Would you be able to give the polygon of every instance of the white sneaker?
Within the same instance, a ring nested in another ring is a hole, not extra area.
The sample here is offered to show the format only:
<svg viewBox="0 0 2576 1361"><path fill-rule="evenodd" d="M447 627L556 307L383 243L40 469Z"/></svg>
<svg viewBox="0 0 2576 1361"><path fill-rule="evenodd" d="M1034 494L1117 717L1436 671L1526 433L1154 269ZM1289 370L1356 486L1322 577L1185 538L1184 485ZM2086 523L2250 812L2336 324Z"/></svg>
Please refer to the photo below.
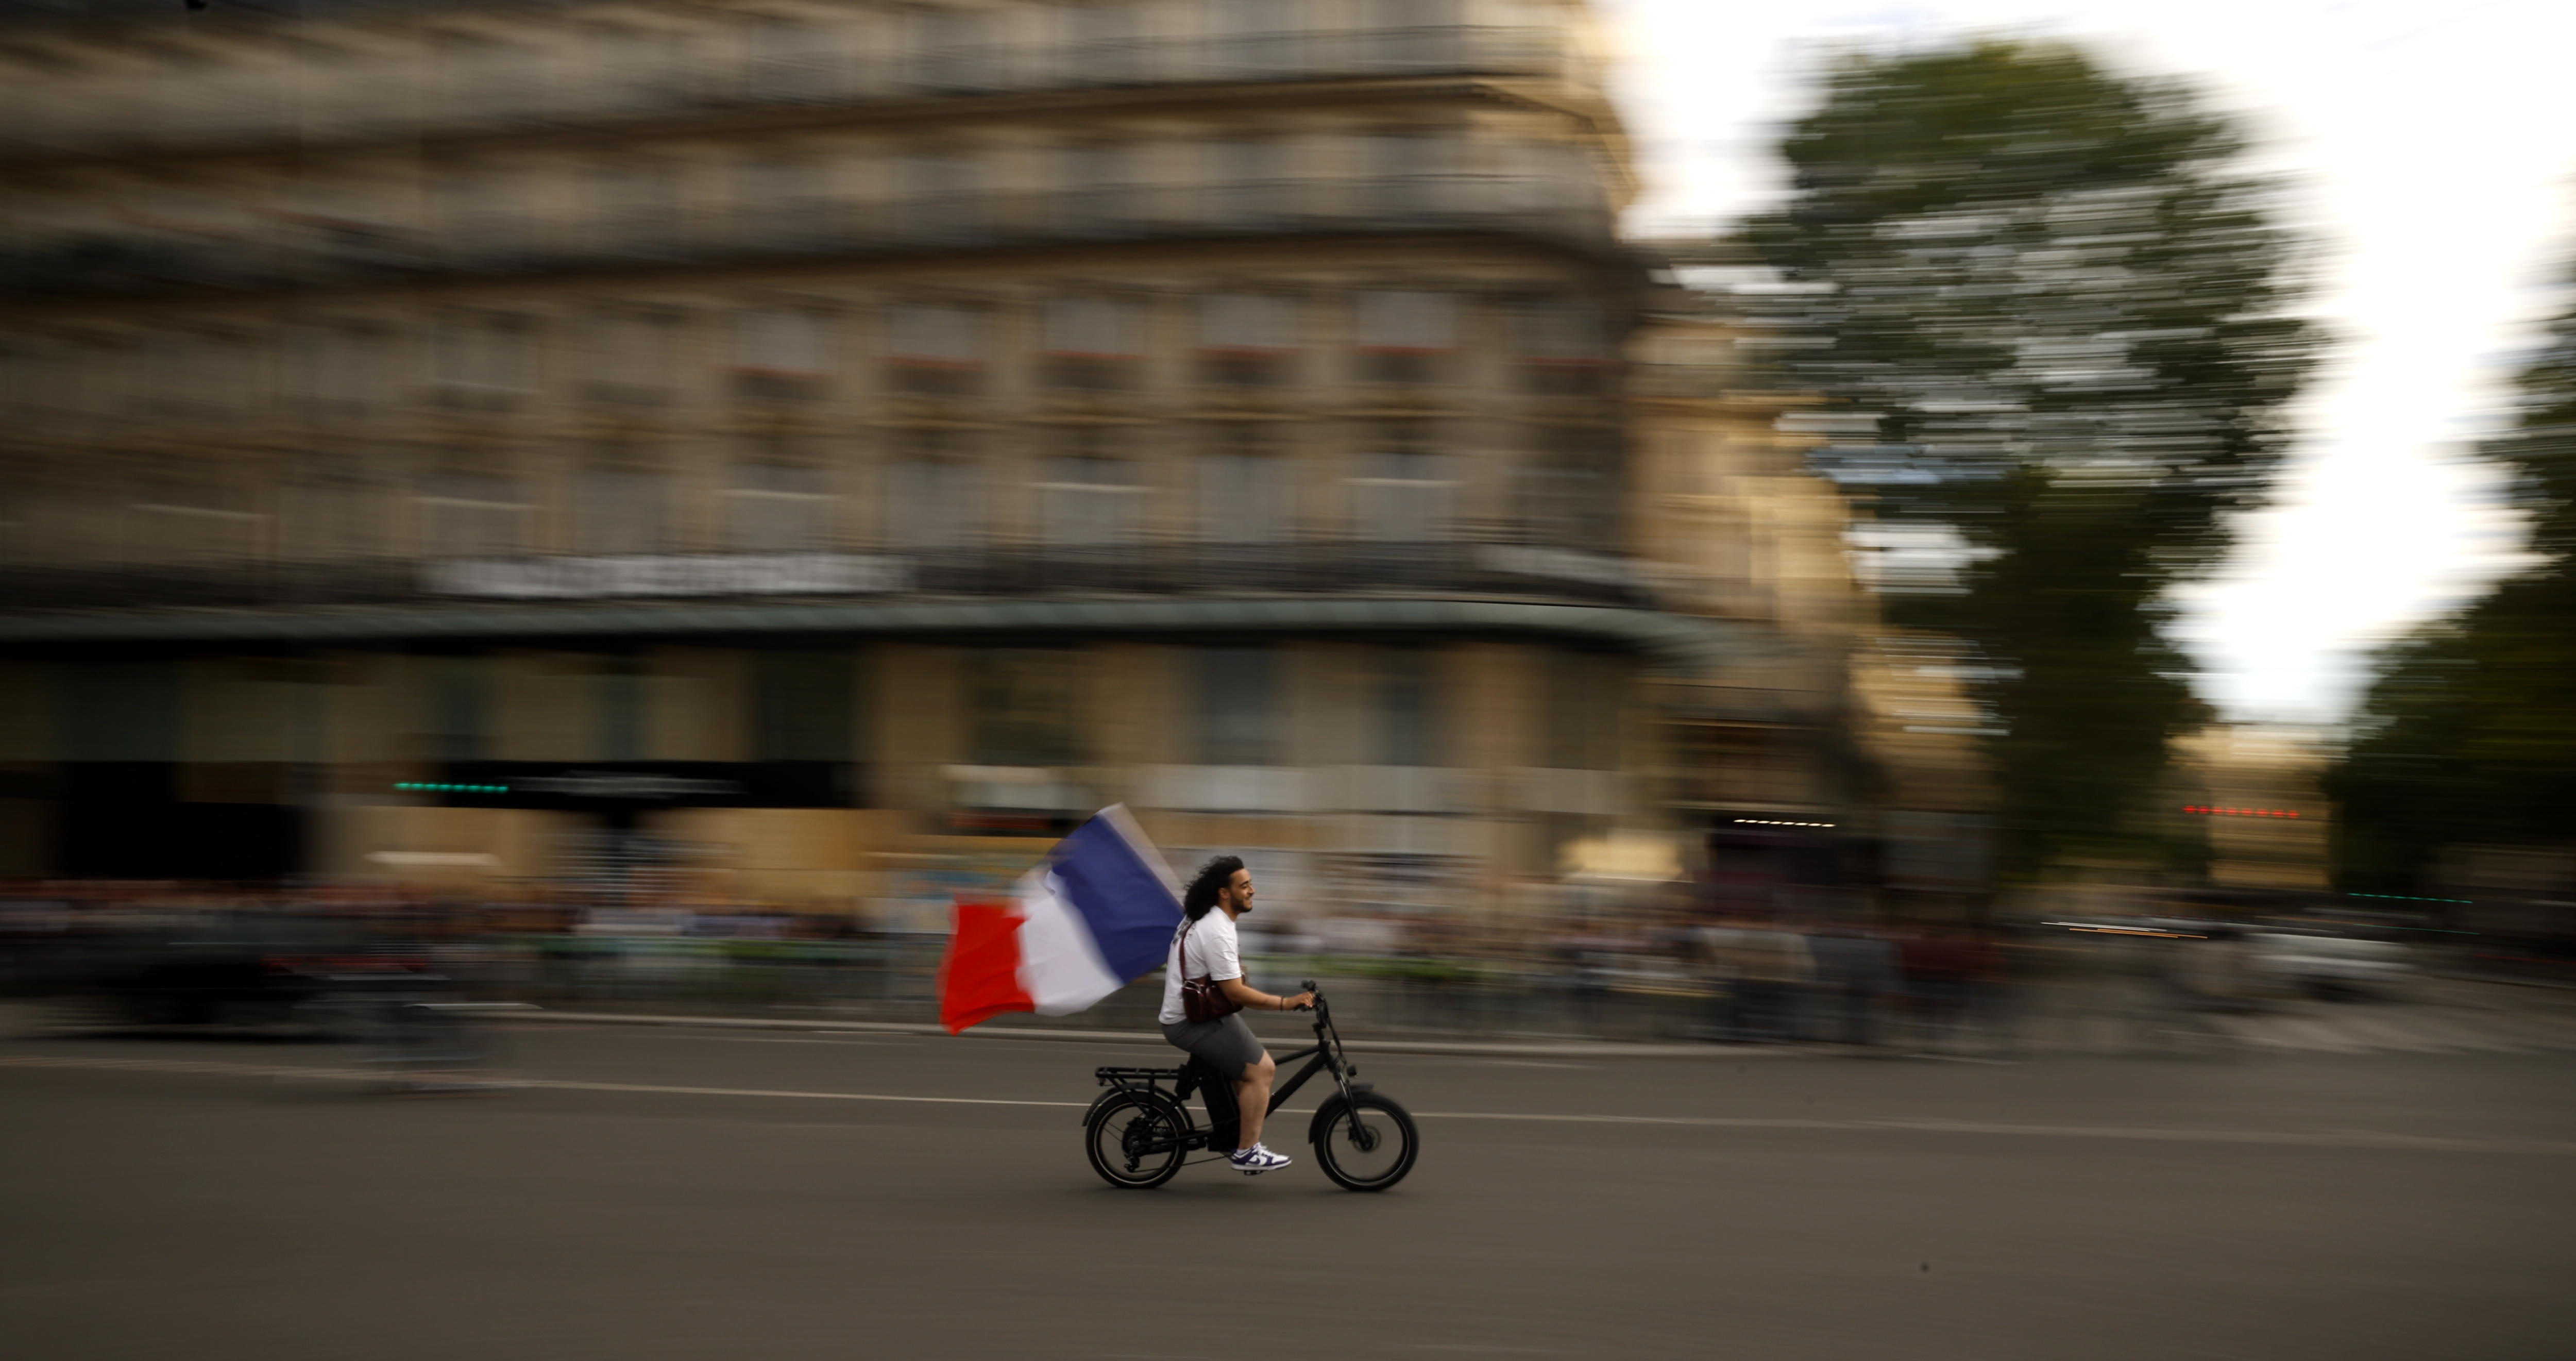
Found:
<svg viewBox="0 0 2576 1361"><path fill-rule="evenodd" d="M1231 1155L1231 1165L1248 1176L1289 1166L1293 1159L1269 1150L1266 1145L1256 1144L1252 1148L1239 1150Z"/></svg>

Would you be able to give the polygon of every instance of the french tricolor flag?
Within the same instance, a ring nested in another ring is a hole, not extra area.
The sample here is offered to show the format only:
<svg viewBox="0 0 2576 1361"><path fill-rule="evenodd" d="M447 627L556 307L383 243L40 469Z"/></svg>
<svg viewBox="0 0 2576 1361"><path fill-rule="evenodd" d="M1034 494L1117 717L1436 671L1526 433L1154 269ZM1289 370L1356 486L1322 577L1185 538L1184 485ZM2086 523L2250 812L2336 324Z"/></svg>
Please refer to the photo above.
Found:
<svg viewBox="0 0 2576 1361"><path fill-rule="evenodd" d="M996 1015L1019 1012L1060 1015L1083 1011L1134 979L1161 967L1182 915L1178 881L1122 804L1104 810L1062 839L1017 885L1010 904L957 901L954 932L940 972L941 1020L952 1035Z"/></svg>

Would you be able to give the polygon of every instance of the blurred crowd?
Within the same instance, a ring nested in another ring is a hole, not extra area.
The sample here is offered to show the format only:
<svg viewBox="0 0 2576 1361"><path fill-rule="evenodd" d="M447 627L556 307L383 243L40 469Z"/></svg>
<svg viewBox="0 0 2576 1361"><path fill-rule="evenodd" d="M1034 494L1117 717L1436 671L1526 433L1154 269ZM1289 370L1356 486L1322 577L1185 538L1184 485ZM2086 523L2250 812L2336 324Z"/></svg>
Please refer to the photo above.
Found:
<svg viewBox="0 0 2576 1361"><path fill-rule="evenodd" d="M2269 1008L2291 997L2356 997L2394 992L2428 951L2294 923L1875 920L1857 911L1819 912L1799 921L1713 913L1680 888L1615 892L1532 885L1505 913L1279 917L1246 925L1245 946L1255 978L1282 985L1305 976L1326 979L1364 1030L1848 1046L1867 1051L2013 1057L2034 1037L2091 1025L2149 1039L2207 1029L2213 1017ZM82 881L0 884L0 984L15 996L105 999L123 1019L225 1020L228 1006L261 1013L299 960L392 950L423 961L453 987L484 996L562 1007L608 1004L702 1010L771 1010L912 1021L930 1015L945 938L934 932L875 929L848 915L793 913L759 905L639 903L534 889L504 898L443 896L386 884L319 884L294 890ZM1150 989L1127 989L1078 1021L1091 1026L1143 1023Z"/></svg>

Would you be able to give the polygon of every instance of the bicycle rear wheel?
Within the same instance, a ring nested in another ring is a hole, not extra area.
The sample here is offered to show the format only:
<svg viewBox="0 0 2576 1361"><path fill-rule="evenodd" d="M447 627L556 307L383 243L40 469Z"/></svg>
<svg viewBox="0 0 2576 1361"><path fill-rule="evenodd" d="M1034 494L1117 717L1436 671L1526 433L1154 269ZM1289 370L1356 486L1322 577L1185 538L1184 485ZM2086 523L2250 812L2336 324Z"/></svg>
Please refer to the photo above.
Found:
<svg viewBox="0 0 2576 1361"><path fill-rule="evenodd" d="M1325 1174L1338 1185L1354 1191L1382 1191L1396 1184L1411 1170L1418 1152L1419 1136L1410 1115L1396 1102L1372 1092L1346 1099L1338 1094L1323 1103L1310 1127L1310 1139Z"/></svg>
<svg viewBox="0 0 2576 1361"><path fill-rule="evenodd" d="M1094 1170L1111 1185L1125 1189L1148 1189L1160 1186L1175 1176L1187 1157L1186 1127L1174 1104L1128 1091L1111 1093L1091 1109L1085 1121L1086 1153Z"/></svg>

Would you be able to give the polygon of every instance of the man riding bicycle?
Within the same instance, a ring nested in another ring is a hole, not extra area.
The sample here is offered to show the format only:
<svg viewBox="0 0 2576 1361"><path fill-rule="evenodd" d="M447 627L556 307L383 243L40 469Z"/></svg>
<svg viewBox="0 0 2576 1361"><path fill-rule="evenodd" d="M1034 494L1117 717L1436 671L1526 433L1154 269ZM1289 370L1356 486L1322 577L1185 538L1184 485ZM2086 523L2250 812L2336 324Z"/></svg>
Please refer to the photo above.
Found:
<svg viewBox="0 0 2576 1361"><path fill-rule="evenodd" d="M1245 983L1236 928L1237 918L1252 910L1255 888L1241 858L1229 855L1212 858L1202 866L1183 896L1186 921L1176 934L1168 955L1163 1003L1159 1017L1166 1040L1200 1059L1233 1084L1241 1139L1230 1164L1249 1176L1285 1167L1293 1160L1269 1150L1259 1141L1275 1075L1275 1063L1237 1012L1213 1019L1191 1021L1184 1000L1184 983L1203 979L1236 1008L1287 1011L1312 1005L1313 993L1274 997Z"/></svg>

